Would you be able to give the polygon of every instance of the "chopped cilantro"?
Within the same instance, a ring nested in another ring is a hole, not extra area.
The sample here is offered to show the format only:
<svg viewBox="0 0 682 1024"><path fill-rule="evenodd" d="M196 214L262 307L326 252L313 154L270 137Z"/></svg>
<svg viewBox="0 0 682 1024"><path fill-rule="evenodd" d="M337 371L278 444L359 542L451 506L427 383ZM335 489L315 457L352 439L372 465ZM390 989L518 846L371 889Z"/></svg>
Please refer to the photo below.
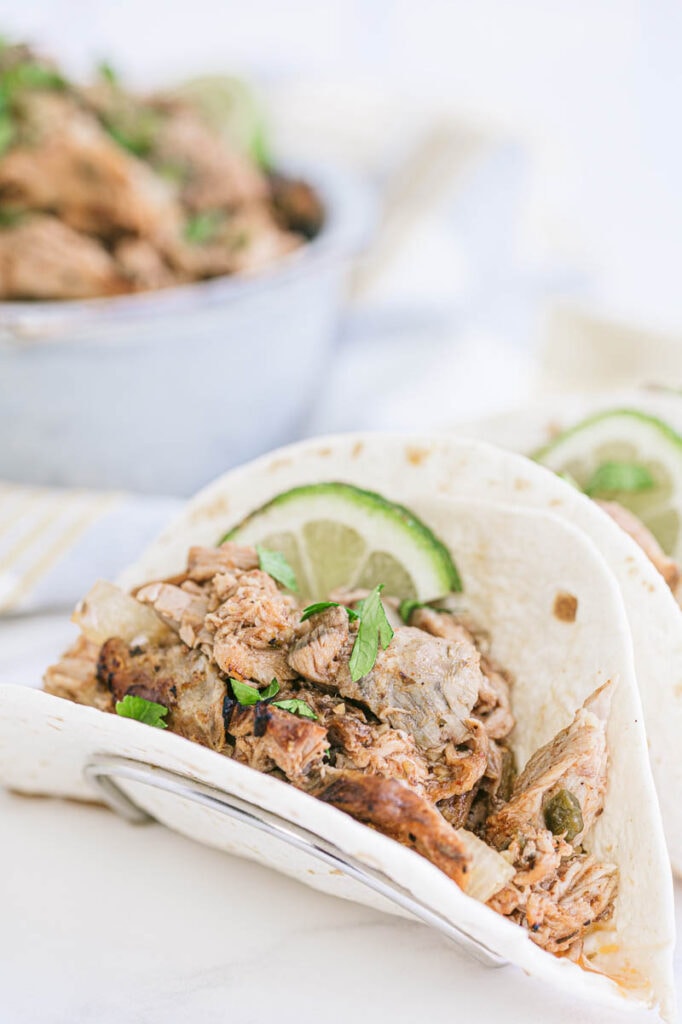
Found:
<svg viewBox="0 0 682 1024"><path fill-rule="evenodd" d="M316 720L318 716L304 700L295 698L273 702L272 706L282 709L300 717Z"/></svg>
<svg viewBox="0 0 682 1024"><path fill-rule="evenodd" d="M338 602L330 601L324 601L315 603L306 607L303 611L300 621L302 622L333 607L344 607L350 621L356 620L360 618L359 614L351 608L342 605Z"/></svg>
<svg viewBox="0 0 682 1024"><path fill-rule="evenodd" d="M282 552L271 550L257 544L256 551L258 556L260 569L288 589L295 592L298 588L295 574Z"/></svg>
<svg viewBox="0 0 682 1024"><path fill-rule="evenodd" d="M146 724L163 729L167 728L167 723L163 720L168 713L168 708L161 704L146 699L142 697L128 694L120 701L116 701L115 710L119 716L135 719Z"/></svg>
<svg viewBox="0 0 682 1024"><path fill-rule="evenodd" d="M356 681L366 675L373 668L378 654L379 644L385 650L393 637L394 632L387 618L380 596L383 589L383 584L378 584L363 602L359 627L351 655L349 664L352 681Z"/></svg>
<svg viewBox="0 0 682 1024"><path fill-rule="evenodd" d="M634 463L611 461L607 461L598 466L585 487L585 493L591 497L597 497L619 492L635 493L654 488L655 481L650 471L644 466Z"/></svg>

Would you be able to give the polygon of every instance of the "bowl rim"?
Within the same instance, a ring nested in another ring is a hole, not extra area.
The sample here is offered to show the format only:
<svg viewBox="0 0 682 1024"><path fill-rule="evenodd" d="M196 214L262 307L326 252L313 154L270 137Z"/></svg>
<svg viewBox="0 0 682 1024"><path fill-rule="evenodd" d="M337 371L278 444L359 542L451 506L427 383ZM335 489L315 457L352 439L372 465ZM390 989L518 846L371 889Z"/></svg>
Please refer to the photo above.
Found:
<svg viewBox="0 0 682 1024"><path fill-rule="evenodd" d="M283 161L277 168L288 176L302 178L313 187L322 200L326 218L319 234L258 272L229 275L131 294L64 300L0 301L0 344L19 345L52 341L82 343L77 331L89 325L107 326L190 312L198 307L204 308L232 304L259 292L287 286L290 281L331 260L336 261L356 255L368 239L373 222L372 203L368 186L350 172L319 163L292 163Z"/></svg>

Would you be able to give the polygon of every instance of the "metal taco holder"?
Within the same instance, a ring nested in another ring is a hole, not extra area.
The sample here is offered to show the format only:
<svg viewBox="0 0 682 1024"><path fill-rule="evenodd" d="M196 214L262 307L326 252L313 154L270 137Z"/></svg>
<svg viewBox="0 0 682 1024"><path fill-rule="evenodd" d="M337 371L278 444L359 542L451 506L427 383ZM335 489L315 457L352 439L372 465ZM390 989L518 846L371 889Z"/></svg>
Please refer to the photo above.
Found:
<svg viewBox="0 0 682 1024"><path fill-rule="evenodd" d="M104 802L114 811L131 823L144 824L156 820L133 801L120 786L118 780L127 780L147 785L209 808L260 831L310 855L369 888L408 912L425 924L442 933L462 951L487 967L503 967L507 962L478 939L442 916L382 872L367 865L311 830L233 794L198 781L187 775L171 771L134 759L117 756L96 755L84 766L84 775L88 782L95 786Z"/></svg>

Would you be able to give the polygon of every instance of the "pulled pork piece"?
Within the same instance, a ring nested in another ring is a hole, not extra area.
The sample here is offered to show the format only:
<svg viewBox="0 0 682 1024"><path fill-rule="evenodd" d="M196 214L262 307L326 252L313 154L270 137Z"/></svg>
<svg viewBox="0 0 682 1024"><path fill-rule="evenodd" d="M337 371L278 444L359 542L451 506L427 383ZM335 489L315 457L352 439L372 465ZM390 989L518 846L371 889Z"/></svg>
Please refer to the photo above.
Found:
<svg viewBox="0 0 682 1024"><path fill-rule="evenodd" d="M478 651L468 642L452 642L431 636L415 628L403 627L396 630L389 646L379 651L375 664L370 673L356 682L352 682L347 666L337 683L341 695L364 702L378 718L397 728L402 728L409 732L430 760L438 760L449 743L463 743L471 733L466 722L477 699L481 684L480 660Z"/></svg>
<svg viewBox="0 0 682 1024"><path fill-rule="evenodd" d="M310 773L320 769L329 744L326 729L312 720L300 717L264 702L253 705L243 706L227 700L224 707L225 728L229 739L234 741L234 759L260 771L266 772L278 768L289 781L300 787L305 785Z"/></svg>
<svg viewBox="0 0 682 1024"><path fill-rule="evenodd" d="M298 632L303 634L290 652L288 658L289 664L294 673L330 690L336 690L337 681L344 673L349 679L348 664L357 630L357 623L350 623L346 611L339 607L333 607L300 625Z"/></svg>
<svg viewBox="0 0 682 1024"><path fill-rule="evenodd" d="M327 730L331 761L338 769L362 770L403 781L417 792L425 793L429 783L432 768L418 750L412 737L402 730L391 729L388 725L370 723L361 709L334 696L312 689L295 689L278 695L278 699L292 697L304 700L316 714Z"/></svg>
<svg viewBox="0 0 682 1024"><path fill-rule="evenodd" d="M536 869L517 874L516 878L488 901L490 907L525 928L534 942L551 953L564 955L579 952L586 931L596 922L608 920L612 913L618 885L618 871L614 865L601 863L588 854L575 854L559 861L550 851L554 837L548 840L546 850L542 845L542 840L538 837L533 843L534 853L538 858ZM531 884L522 884L521 878L536 876L542 874L542 879Z"/></svg>
<svg viewBox="0 0 682 1024"><path fill-rule="evenodd" d="M174 272L165 262L157 250L145 239L128 237L123 239L114 248L114 258L118 269L123 278L128 282L133 290L138 291L165 288L182 282L182 277Z"/></svg>
<svg viewBox="0 0 682 1024"><path fill-rule="evenodd" d="M118 294L129 289L126 280L114 261L98 241L81 234L52 216L38 214L21 216L15 224L0 230L0 298L47 299L75 299Z"/></svg>
<svg viewBox="0 0 682 1024"><path fill-rule="evenodd" d="M516 781L510 801L487 821L486 838L498 849L504 849L520 835L528 835L544 828L554 799L566 794L566 804L576 803L575 825L570 831L570 841L577 846L603 809L603 799L606 788L608 759L606 739L606 726L612 695L612 685L609 681L592 694L577 712L571 724L534 754Z"/></svg>
<svg viewBox="0 0 682 1024"><path fill-rule="evenodd" d="M293 641L295 628L299 618L299 612L294 599L281 593L272 577L257 569L241 574L231 593L215 611L206 617L206 627L214 634L212 655L219 668L229 675L267 685L275 678L281 683L296 677L287 661L288 645Z"/></svg>
<svg viewBox="0 0 682 1024"><path fill-rule="evenodd" d="M480 657L475 647L467 641L450 642L410 627L398 627L387 649L379 651L374 667L366 676L356 682L351 679L348 663L357 626L349 623L347 613L339 607L319 615L319 623L299 639L289 656L289 664L296 673L367 706L375 716L397 729L402 728L413 736L418 747L432 760L438 760L449 742L461 743L469 737L469 730L464 723L476 702L481 684Z"/></svg>
<svg viewBox="0 0 682 1024"><path fill-rule="evenodd" d="M205 124L195 107L160 96L158 106L164 111L154 136L153 157L155 164L186 168L188 173L182 188L182 199L187 206L198 211L224 207L231 208L264 200L268 194L268 184L264 175L252 161L229 146L222 136Z"/></svg>
<svg viewBox="0 0 682 1024"><path fill-rule="evenodd" d="M508 736L514 725L510 698L511 679L508 673L498 665L485 653L481 652L480 666L484 678L480 689L477 703L473 710L473 715L482 721L490 739L502 739ZM423 606L413 610L409 620L410 625L421 629L433 635L456 642L467 641L473 644L480 650L480 644L473 625L446 611L441 611Z"/></svg>
<svg viewBox="0 0 682 1024"><path fill-rule="evenodd" d="M159 703L169 708L167 723L170 729L182 736L215 750L222 750L225 745L225 732L223 718L223 703L226 692L226 684L203 653L189 650L181 643L168 646L130 647L122 639L114 637L106 641L101 647L97 667L97 678L111 693L117 702L129 694Z"/></svg>
<svg viewBox="0 0 682 1024"><path fill-rule="evenodd" d="M218 547L214 548L195 546L190 548L188 558L187 577L196 582L201 583L208 581L218 574L232 573L236 570L248 571L258 568L259 562L258 555L253 547L239 545L233 542L225 541Z"/></svg>
<svg viewBox="0 0 682 1024"><path fill-rule="evenodd" d="M612 694L611 682L596 690L578 711L571 724L532 756L514 786L510 801L488 819L484 829L487 840L498 849L503 849L517 872L511 882L490 900L491 907L525 927L534 941L550 952L565 954L579 951L586 930L597 920L606 920L612 912L618 883L617 867L599 862L578 848L603 808L607 766L606 725Z"/></svg>
<svg viewBox="0 0 682 1024"><path fill-rule="evenodd" d="M332 781L315 790L313 794L323 801L331 804L363 823L415 850L439 868L462 888L469 863L469 856L464 845L454 830L429 802L399 781L361 772L342 772Z"/></svg>
<svg viewBox="0 0 682 1024"><path fill-rule="evenodd" d="M639 518L619 503L610 501L597 500L597 504L610 516L612 520L632 538L663 577L665 581L676 596L681 580L681 573L680 568L676 562L665 554L657 540Z"/></svg>
<svg viewBox="0 0 682 1024"><path fill-rule="evenodd" d="M114 711L114 702L110 690L97 679L97 666L100 647L81 635L56 664L49 667L43 676L46 692L80 704L93 706L103 711Z"/></svg>
<svg viewBox="0 0 682 1024"><path fill-rule="evenodd" d="M281 592L272 577L258 569L232 571L234 558L250 562L249 550L234 545L229 550L193 549L187 574L190 578L180 583L162 582L145 585L137 590L137 599L151 606L188 646L201 648L227 675L240 679L247 679L265 686L275 678L281 683L296 677L287 660L288 644L292 642L299 615L295 600ZM192 576L203 581L203 585L193 580Z"/></svg>
<svg viewBox="0 0 682 1024"><path fill-rule="evenodd" d="M182 221L181 211L167 184L146 166L111 139L96 119L67 94L41 91L28 91L22 94L18 116L24 143L13 146L0 159L0 198L5 202L52 212L73 228L100 237L116 237L122 232L130 232L153 240L168 239L179 234Z"/></svg>

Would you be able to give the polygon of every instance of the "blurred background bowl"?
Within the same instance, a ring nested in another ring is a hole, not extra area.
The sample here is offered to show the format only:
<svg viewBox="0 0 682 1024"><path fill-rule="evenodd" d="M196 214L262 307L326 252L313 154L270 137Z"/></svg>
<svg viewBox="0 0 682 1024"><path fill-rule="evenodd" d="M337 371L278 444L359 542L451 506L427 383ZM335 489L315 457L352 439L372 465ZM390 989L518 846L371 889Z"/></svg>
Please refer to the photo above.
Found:
<svg viewBox="0 0 682 1024"><path fill-rule="evenodd" d="M231 465L295 438L301 428L329 358L350 263L369 233L372 217L368 191L351 176L318 166L284 170L303 178L317 190L326 210L325 223L317 238L253 277L225 277L139 295L81 301L0 303L0 477L31 483L130 489L147 493L188 494Z"/></svg>

